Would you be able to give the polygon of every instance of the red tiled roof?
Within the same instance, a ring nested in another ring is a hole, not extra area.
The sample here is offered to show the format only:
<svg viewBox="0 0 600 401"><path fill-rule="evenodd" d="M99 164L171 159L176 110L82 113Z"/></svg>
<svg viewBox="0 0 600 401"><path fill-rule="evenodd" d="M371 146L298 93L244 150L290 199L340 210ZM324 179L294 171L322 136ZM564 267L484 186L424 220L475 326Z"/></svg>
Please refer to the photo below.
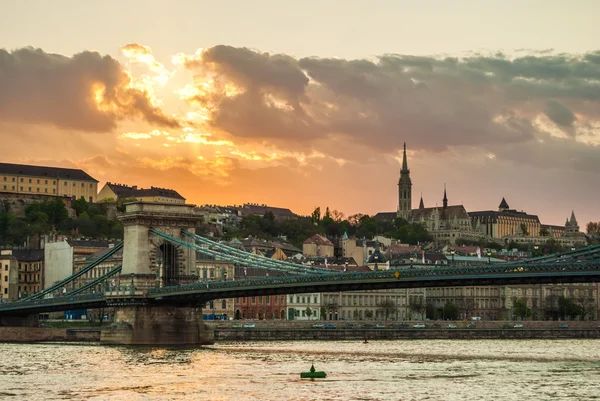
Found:
<svg viewBox="0 0 600 401"><path fill-rule="evenodd" d="M325 237L322 236L318 234L316 234L304 241L305 244L328 245L333 247L333 243Z"/></svg>

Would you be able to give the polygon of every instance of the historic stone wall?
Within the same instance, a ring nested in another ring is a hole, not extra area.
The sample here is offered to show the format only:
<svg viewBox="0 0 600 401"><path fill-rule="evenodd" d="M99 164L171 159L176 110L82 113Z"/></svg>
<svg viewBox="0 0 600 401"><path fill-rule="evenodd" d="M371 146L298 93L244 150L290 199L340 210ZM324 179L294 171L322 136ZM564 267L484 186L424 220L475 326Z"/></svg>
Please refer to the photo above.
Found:
<svg viewBox="0 0 600 401"><path fill-rule="evenodd" d="M478 339L576 339L591 338L596 339L600 338L600 329L456 329L289 329L215 329L215 341L274 341L297 340L362 340L366 339L370 340L429 339L457 339L461 340Z"/></svg>
<svg viewBox="0 0 600 401"><path fill-rule="evenodd" d="M100 329L76 329L54 328L20 327L0 327L0 342L17 343L42 342L96 342L100 341Z"/></svg>

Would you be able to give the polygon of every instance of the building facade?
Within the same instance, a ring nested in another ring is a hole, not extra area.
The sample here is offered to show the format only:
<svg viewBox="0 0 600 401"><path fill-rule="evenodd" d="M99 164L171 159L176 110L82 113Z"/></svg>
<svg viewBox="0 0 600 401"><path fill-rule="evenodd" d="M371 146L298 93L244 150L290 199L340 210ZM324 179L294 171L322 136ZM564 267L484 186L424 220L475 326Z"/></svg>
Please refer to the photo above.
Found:
<svg viewBox="0 0 600 401"><path fill-rule="evenodd" d="M539 236L541 228L540 220L537 215L531 215L524 212L511 209L503 197L497 211L482 211L470 212L469 215L474 225L481 226L481 233L486 237L493 239L500 239L505 237L522 236Z"/></svg>
<svg viewBox="0 0 600 401"><path fill-rule="evenodd" d="M129 186L122 184L118 184L107 182L98 194L98 200L103 201L111 200L116 201L120 201L124 199L135 199L139 201L157 203L185 204L185 199L177 191L170 189L155 187L152 186L146 189L135 186Z"/></svg>
<svg viewBox="0 0 600 401"><path fill-rule="evenodd" d="M321 306L322 320L359 320L390 321L425 320L426 297L425 289L390 289L388 290L373 290L326 293L321 294L322 301Z"/></svg>
<svg viewBox="0 0 600 401"><path fill-rule="evenodd" d="M312 257L316 256L325 257L334 256L334 244L330 240L320 234L316 234L304 241L303 246L302 254L306 257Z"/></svg>
<svg viewBox="0 0 600 401"><path fill-rule="evenodd" d="M292 294L287 296L287 320L319 320L321 317L321 293L307 293L305 294Z"/></svg>
<svg viewBox="0 0 600 401"><path fill-rule="evenodd" d="M18 261L12 254L12 249L7 249L3 250L0 250L0 302L12 302L18 300Z"/></svg>
<svg viewBox="0 0 600 401"><path fill-rule="evenodd" d="M466 210L463 205L449 205L447 195L446 187L444 187L444 195L442 201L442 206L429 207L425 207L422 196L417 210L412 208L412 183L408 166L406 150L406 144L404 144L403 158L398 185L399 195L397 212L380 212L375 217L379 219L393 220L398 217L405 219L409 222L423 225L434 238L436 242L443 244L454 244L457 238L479 239L480 234L476 232L471 224L471 220Z"/></svg>
<svg viewBox="0 0 600 401"><path fill-rule="evenodd" d="M96 202L98 181L82 170L41 166L0 163L0 191L11 194L16 194L58 196L65 196L78 199L83 198L89 202Z"/></svg>
<svg viewBox="0 0 600 401"><path fill-rule="evenodd" d="M5 301L14 301L42 291L42 281L44 261L44 254L42 250L36 249L10 249L0 251L0 288L1 298Z"/></svg>

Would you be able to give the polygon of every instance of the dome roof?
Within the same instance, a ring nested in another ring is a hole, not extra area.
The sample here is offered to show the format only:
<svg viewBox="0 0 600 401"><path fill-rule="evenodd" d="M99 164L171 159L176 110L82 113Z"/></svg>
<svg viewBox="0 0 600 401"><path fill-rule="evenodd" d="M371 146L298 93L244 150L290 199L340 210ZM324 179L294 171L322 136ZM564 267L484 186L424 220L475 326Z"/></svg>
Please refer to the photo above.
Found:
<svg viewBox="0 0 600 401"><path fill-rule="evenodd" d="M378 249L376 249L370 256L368 260L368 263L386 263L387 261L383 253Z"/></svg>

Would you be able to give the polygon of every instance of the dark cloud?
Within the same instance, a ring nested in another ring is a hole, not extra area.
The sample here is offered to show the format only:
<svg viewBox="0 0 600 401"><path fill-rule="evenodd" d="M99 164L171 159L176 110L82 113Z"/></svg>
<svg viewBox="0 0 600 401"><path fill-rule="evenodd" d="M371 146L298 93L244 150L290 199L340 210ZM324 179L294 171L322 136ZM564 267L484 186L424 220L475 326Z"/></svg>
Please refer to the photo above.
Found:
<svg viewBox="0 0 600 401"><path fill-rule="evenodd" d="M145 92L130 87L130 77L116 60L109 56L102 56L96 52L85 51L70 57L47 53L39 49L24 48L9 52L0 48L0 119L19 122L51 124L60 127L88 131L101 132L113 130L119 121L124 119L141 118L155 125L167 127L179 127L179 122L164 115L160 109L152 105ZM101 105L95 100L97 96L101 99Z"/></svg>
<svg viewBox="0 0 600 401"><path fill-rule="evenodd" d="M581 55L553 54L549 51L532 52L513 59L503 54L483 55L479 54L464 58L444 58L387 54L372 60L349 60L313 57L298 59L227 46L217 46L205 50L200 57L190 58L186 66L192 70L210 74L222 89L229 81L242 90L235 95L224 90L205 91L194 100L209 105L211 123L239 138L250 138L273 142L286 141L298 149L311 149L325 138L333 138L368 147L377 153L396 154L406 140L412 149L443 151L452 147L469 146L493 153L496 148L523 147L533 151L547 151L555 146L538 147L541 140L556 145L557 138L542 131L549 128L566 130L575 151L582 148L575 145L577 120L584 120L588 128L600 119L600 52ZM538 116L546 115L556 127L543 127L538 124ZM598 153L598 146L586 145L590 152ZM550 162L551 154L537 159ZM511 159L511 152L501 152L504 157Z"/></svg>
<svg viewBox="0 0 600 401"><path fill-rule="evenodd" d="M577 117L573 113L571 110L561 103L554 100L551 100L546 103L546 108L545 112L548 117L557 124L565 127L572 126L575 121L577 121Z"/></svg>

